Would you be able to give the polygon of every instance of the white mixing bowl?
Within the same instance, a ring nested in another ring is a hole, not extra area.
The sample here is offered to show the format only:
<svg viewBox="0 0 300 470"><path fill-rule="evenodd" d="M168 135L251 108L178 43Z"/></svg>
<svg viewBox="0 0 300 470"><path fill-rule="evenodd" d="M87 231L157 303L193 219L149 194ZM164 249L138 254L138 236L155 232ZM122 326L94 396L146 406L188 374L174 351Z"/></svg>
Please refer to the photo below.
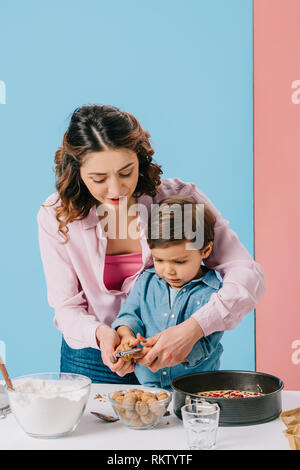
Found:
<svg viewBox="0 0 300 470"><path fill-rule="evenodd" d="M12 379L14 390L7 389L9 402L12 411L17 421L23 430L30 436L38 438L58 438L69 434L75 430L85 409L90 392L91 380L87 377L78 374L58 373L37 373L23 376Z"/></svg>

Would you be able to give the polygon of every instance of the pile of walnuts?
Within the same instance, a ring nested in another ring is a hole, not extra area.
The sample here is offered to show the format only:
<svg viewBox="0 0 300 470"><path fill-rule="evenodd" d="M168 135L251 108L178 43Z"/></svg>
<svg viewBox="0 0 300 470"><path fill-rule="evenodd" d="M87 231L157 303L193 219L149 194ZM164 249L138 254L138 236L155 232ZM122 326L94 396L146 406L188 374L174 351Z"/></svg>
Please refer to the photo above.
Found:
<svg viewBox="0 0 300 470"><path fill-rule="evenodd" d="M150 424L152 424L158 420L165 410L166 406L161 402L170 396L165 392L161 391L156 394L149 392L145 392L139 389L130 389L128 392L120 391L115 392L112 397L114 401L114 407L122 419L124 419L131 427L138 427Z"/></svg>

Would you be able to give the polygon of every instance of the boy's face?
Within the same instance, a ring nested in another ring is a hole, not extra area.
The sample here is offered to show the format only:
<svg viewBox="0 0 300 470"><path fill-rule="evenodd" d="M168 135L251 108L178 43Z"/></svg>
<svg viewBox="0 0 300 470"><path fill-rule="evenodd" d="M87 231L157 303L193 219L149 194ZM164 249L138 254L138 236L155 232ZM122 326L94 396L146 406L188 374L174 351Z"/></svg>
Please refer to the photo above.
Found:
<svg viewBox="0 0 300 470"><path fill-rule="evenodd" d="M153 248L151 251L153 257L155 270L159 276L167 281L170 287L180 289L185 284L192 280L202 276L201 265L202 259L207 258L212 250L212 241L204 250L186 250L186 243L185 241L179 244L173 245L166 248Z"/></svg>

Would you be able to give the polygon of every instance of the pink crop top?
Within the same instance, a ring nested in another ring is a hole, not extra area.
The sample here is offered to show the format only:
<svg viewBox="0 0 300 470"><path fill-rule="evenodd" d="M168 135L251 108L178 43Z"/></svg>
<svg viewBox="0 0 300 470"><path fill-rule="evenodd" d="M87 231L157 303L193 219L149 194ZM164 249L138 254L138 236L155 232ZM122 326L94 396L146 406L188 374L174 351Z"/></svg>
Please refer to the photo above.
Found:
<svg viewBox="0 0 300 470"><path fill-rule="evenodd" d="M104 284L108 290L121 290L122 285L125 279L133 275L140 270L143 264L142 261L142 252L136 252L136 253L108 255L105 256L104 279Z"/></svg>

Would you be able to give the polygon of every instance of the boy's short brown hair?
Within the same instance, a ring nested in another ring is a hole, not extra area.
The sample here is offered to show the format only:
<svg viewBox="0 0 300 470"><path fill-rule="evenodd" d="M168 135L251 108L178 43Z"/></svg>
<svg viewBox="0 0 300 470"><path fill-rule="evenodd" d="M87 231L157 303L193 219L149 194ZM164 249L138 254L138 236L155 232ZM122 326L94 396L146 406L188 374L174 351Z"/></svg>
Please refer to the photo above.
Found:
<svg viewBox="0 0 300 470"><path fill-rule="evenodd" d="M150 248L166 248L172 245L179 244L183 241L195 242L196 236L190 238L186 232L184 225L185 220L184 213L187 209L190 211L191 226L193 233L200 230L204 231L203 244L199 249L203 249L210 241L214 241L214 227L216 219L212 212L203 203L204 209L204 217L199 217L197 209L197 205L203 204L197 202L194 198L182 196L171 196L160 201L158 205L154 206L148 221L148 234L147 241Z"/></svg>

